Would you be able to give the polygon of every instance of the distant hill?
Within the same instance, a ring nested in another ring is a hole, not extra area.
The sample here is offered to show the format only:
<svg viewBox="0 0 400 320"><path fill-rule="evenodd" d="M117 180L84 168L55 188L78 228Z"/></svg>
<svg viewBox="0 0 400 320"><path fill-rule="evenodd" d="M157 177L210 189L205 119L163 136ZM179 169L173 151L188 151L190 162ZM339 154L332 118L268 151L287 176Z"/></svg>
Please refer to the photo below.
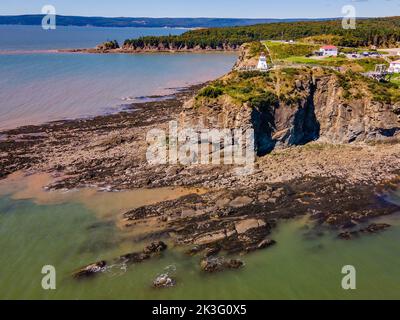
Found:
<svg viewBox="0 0 400 320"><path fill-rule="evenodd" d="M96 17L67 16L57 15L57 25L62 26L83 26L106 27L159 27L182 28L203 28L218 27L245 26L264 23L291 22L316 20L314 21L328 20L330 19L253 19L219 18L157 18L135 17L131 18L127 17L118 17L114 18ZM0 16L0 25L40 25L44 15L19 15L17 16Z"/></svg>

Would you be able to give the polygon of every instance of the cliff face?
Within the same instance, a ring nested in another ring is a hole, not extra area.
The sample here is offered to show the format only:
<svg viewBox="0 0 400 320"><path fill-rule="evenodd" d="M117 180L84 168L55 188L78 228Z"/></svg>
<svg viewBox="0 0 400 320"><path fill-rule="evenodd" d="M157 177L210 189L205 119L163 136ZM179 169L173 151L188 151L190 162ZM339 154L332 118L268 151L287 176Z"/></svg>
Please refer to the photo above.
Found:
<svg viewBox="0 0 400 320"><path fill-rule="evenodd" d="M365 141L383 139L396 136L400 130L400 105L398 102L394 103L381 102L375 101L365 92L358 98L344 98L344 90L340 86L336 77L329 77L316 79L315 84L307 89L310 94L310 105L314 106L316 119L320 125L319 139L323 141L335 143L349 143L359 141Z"/></svg>
<svg viewBox="0 0 400 320"><path fill-rule="evenodd" d="M243 75L237 72L233 72L218 80L215 85L220 87L223 93L215 98L205 97L201 93L194 99L188 102L185 116L192 124L201 121L202 125L212 127L235 128L254 128L257 148L259 154L266 154L274 149L296 145L302 145L315 140L326 143L350 143L388 139L399 136L400 132L400 103L396 101L376 101L375 93L372 89L375 84L369 80L357 75L352 78L346 78L339 73L317 67L309 68L303 68L296 69L283 69L270 71L269 75L253 73L248 73L243 81ZM247 97L235 96L232 92L247 92L253 90ZM266 92L277 99L265 99ZM263 92L259 98L259 92ZM390 100L390 96L385 99Z"/></svg>

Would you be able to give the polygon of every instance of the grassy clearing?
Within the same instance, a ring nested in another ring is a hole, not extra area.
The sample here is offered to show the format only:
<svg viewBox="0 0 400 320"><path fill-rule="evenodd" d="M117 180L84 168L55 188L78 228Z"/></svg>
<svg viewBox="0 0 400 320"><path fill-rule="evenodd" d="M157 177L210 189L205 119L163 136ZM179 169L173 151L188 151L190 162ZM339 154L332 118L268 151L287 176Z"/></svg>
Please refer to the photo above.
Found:
<svg viewBox="0 0 400 320"><path fill-rule="evenodd" d="M283 60L283 62L287 62L297 64L301 64L316 65L334 67L343 67L349 70L356 72L367 72L374 71L376 65L381 64L388 66L388 63L384 59L380 58L371 58L353 59L349 59L342 57L329 57L321 59L310 58L298 56L294 56Z"/></svg>
<svg viewBox="0 0 400 320"><path fill-rule="evenodd" d="M299 56L293 56L284 60L284 61L292 63L303 64L318 65L325 66L331 66L336 67L341 66L349 61L348 59L339 57L329 57L321 59L310 58Z"/></svg>
<svg viewBox="0 0 400 320"><path fill-rule="evenodd" d="M391 79L391 83L398 85L400 88L400 74L396 74L394 75L393 75Z"/></svg>
<svg viewBox="0 0 400 320"><path fill-rule="evenodd" d="M305 56L314 52L314 51L319 49L319 46L305 43L291 43L293 44L279 42L269 41L264 41L263 44L268 46L272 59L276 60L281 59L285 59L294 56Z"/></svg>

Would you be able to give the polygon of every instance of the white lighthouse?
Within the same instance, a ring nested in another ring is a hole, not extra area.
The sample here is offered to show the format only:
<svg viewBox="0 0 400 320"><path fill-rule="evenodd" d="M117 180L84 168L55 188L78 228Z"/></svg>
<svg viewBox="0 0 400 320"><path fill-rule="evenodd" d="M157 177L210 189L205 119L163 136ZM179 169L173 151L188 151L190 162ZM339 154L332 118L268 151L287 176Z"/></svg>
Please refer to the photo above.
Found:
<svg viewBox="0 0 400 320"><path fill-rule="evenodd" d="M268 69L267 59L265 54L263 52L260 56L257 67L258 70L263 71L267 71Z"/></svg>

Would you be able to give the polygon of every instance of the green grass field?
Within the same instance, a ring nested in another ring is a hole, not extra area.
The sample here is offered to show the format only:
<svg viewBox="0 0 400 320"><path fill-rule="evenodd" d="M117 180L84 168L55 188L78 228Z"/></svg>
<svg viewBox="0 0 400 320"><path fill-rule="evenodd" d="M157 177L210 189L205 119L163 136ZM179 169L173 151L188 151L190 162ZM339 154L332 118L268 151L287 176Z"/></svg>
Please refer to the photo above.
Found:
<svg viewBox="0 0 400 320"><path fill-rule="evenodd" d="M319 49L320 46L316 45L309 44L303 43L286 43L271 41L263 41L262 43L267 46L273 59L285 59L294 56L305 56L311 54L315 51Z"/></svg>
<svg viewBox="0 0 400 320"><path fill-rule="evenodd" d="M391 78L391 82L398 85L399 87L400 85L400 74L396 74Z"/></svg>

